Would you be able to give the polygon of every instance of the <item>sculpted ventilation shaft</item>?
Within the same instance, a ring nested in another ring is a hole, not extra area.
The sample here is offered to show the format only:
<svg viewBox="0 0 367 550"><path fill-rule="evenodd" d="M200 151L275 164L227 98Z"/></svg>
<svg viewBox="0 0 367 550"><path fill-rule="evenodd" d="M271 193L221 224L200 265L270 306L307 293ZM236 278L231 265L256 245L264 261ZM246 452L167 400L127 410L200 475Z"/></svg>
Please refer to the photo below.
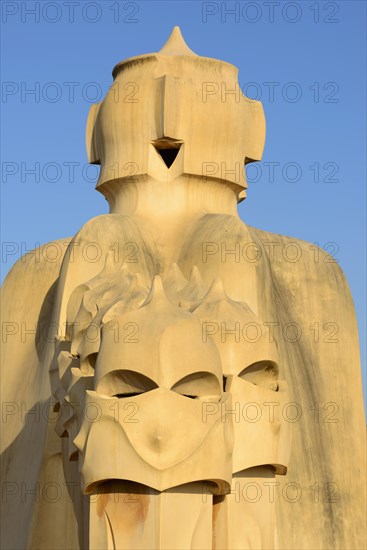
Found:
<svg viewBox="0 0 367 550"><path fill-rule="evenodd" d="M91 108L87 124L88 161L102 165L97 187L110 203L110 213L90 220L69 242L62 263L50 263L41 255L30 255L14 267L4 285L4 320L37 327L36 333L20 342L18 331L6 330L3 383L7 422L3 456L7 530L3 548L56 549L200 549L204 550L362 548L363 500L357 487L363 468L363 450L359 442L364 430L356 325L349 292L340 269L322 251L317 263L310 244L247 227L238 216L236 204L247 196L243 165L261 159L266 132L262 103L245 98L239 90L236 68L229 63L198 56L187 47L177 26L161 51L120 62L113 70L114 81L104 100ZM10 403L24 403L29 413L22 419ZM297 250L297 262L283 252L291 247ZM314 323L319 323L323 338L315 339ZM223 85L234 93L221 94Z"/></svg>

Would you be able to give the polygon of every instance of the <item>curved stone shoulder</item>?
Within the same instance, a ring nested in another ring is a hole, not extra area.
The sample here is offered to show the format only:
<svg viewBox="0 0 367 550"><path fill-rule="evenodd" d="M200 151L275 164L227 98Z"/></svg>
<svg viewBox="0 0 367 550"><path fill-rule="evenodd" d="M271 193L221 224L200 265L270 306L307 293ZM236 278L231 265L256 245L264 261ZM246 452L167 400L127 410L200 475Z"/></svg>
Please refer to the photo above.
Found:
<svg viewBox="0 0 367 550"><path fill-rule="evenodd" d="M42 330L50 321L54 300L56 285L62 261L70 239L64 239L45 244L27 253L18 260L6 276L1 291L2 349L2 392L3 398L12 399L22 391L23 383L19 387L19 370L26 369L28 378L24 379L24 392L29 392L31 385L31 381L38 371L40 358L43 350L45 338L42 338Z"/></svg>
<svg viewBox="0 0 367 550"><path fill-rule="evenodd" d="M73 238L66 238L64 239L60 239L46 243L27 252L16 261L9 271L4 279L3 288L9 284L12 284L12 281L21 277L26 276L27 278L31 277L30 271L38 273L46 269L51 272L57 271L57 269L61 264L66 251L72 239Z"/></svg>
<svg viewBox="0 0 367 550"><path fill-rule="evenodd" d="M338 262L336 243L329 243L329 247L324 249L314 243L291 237L269 232L248 226L250 233L261 246L264 254L268 257L273 275L283 281L289 289L300 290L304 284L311 285L318 292L323 294L323 299L330 301L334 299L348 302L354 316L354 305L350 289L345 275Z"/></svg>
<svg viewBox="0 0 367 550"><path fill-rule="evenodd" d="M285 501L280 499L277 505L277 515L281 525L287 525L280 533L279 548L318 548L321 540L324 548L363 548L365 543L363 528L365 504L360 488L364 484L365 460L364 436L365 428L357 326L353 302L347 281L338 263L323 250L308 242L263 231L253 228L249 228L253 240L261 249L264 256L269 258L262 288L265 297L272 287L277 318L283 330L278 341L286 378L293 395L293 399L299 406L302 413L302 419L294 425L293 453L288 475L302 486L310 486L316 479L320 486L333 482L338 489L338 501L324 501L322 509L302 504L292 504L292 515ZM284 327L295 326L297 331L295 339L284 331ZM310 414L311 408L317 406L321 417L316 419ZM321 513L326 522L327 528L323 527L319 520ZM313 530L309 531L309 525L314 525ZM298 539L293 538L296 531Z"/></svg>
<svg viewBox="0 0 367 550"><path fill-rule="evenodd" d="M8 273L1 290L2 341L1 388L1 397L4 410L1 444L1 469L3 482L20 487L37 487L44 454L49 455L54 451L51 443L45 444L51 392L48 369L42 360L48 338L48 332L62 259L71 239L61 239L43 245L29 252L20 258ZM36 499L23 499L17 490L7 501L7 506L3 516L2 542L4 548L28 548L27 540L29 535ZM32 449L38 449L38 453L33 453L30 461ZM50 425L53 431L52 421Z"/></svg>

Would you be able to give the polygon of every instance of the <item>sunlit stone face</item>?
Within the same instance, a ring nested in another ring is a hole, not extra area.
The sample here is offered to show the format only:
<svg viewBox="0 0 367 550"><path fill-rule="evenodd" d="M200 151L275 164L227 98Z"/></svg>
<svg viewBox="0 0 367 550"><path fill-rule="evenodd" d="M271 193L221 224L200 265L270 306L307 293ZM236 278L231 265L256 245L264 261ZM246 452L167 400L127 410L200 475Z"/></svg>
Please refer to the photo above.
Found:
<svg viewBox="0 0 367 550"><path fill-rule="evenodd" d="M223 393L221 367L218 351L212 342L208 345L202 342L200 320L174 305L158 292L147 305L107 323L102 329L101 346L96 363L94 379L95 392L88 392L88 402L95 400L103 411L100 421L104 424L105 434L111 430L111 437L107 437L107 447L111 441L112 447L108 452L123 457L133 452L135 460L117 462L108 470L102 465L103 474L89 462L89 457L100 453L97 434L101 428L93 425L83 427L77 438L77 444L85 458L82 471L87 483L93 483L105 477L136 481L160 489L165 488L169 478L176 477L176 485L203 479L208 475L208 465L203 465L196 455L209 454L216 457L210 478L225 480L224 472L231 452L231 423L222 422L221 409L207 421L203 423L203 404L207 402L228 403L231 396ZM116 451L116 436L120 441ZM125 411L130 411L132 416L127 415ZM141 466L142 459L147 466Z"/></svg>
<svg viewBox="0 0 367 550"><path fill-rule="evenodd" d="M151 288L125 271L115 278L115 288L109 287L104 277L97 278L76 290L70 300L69 313L77 316L70 320L71 341L58 344L53 373L56 389L55 395L61 404L58 435L69 435L69 458L78 460L85 493L93 492L100 483L115 479L131 481L161 490L192 482L208 480L217 484L225 492L229 490L232 474L250 467L269 464L283 474L286 456L284 443L289 434L279 413L287 395L284 383L278 380L279 372L276 346L265 326L257 337L248 339L232 330L226 330L234 324L242 327L262 324L247 305L230 300L218 280L208 289L197 272L192 280L186 282L176 269L173 279L170 273L162 280L156 277ZM271 412L267 407L268 403L274 404ZM81 330L86 320L87 331Z"/></svg>

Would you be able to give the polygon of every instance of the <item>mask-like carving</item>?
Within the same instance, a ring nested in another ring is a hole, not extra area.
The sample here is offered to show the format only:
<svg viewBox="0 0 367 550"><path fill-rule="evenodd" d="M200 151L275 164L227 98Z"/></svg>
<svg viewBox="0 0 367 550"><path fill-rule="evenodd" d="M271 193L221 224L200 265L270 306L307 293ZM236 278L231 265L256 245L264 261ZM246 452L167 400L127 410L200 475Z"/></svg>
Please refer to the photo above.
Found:
<svg viewBox="0 0 367 550"><path fill-rule="evenodd" d="M86 493L107 479L123 479L137 482L161 490L195 481L209 480L218 483L221 491L229 490L231 477L232 423L224 419L227 410L231 407L229 394L223 393L221 360L213 341L203 342L200 318L171 303L166 296L161 281L157 278L148 297L141 307L109 320L102 326L100 339L96 336L96 348L86 338L80 339L80 331L76 331L78 359L70 355L70 374L62 387L70 384L64 395L57 387L54 396L66 398L59 421L61 436L67 428L75 436L72 449L76 446L80 452L81 472ZM203 405L212 402L217 403L217 413L203 420ZM128 300L121 300L109 310L126 310ZM59 369L63 367L66 360L64 350L60 354L58 345L57 349ZM88 290L84 295L77 319L83 318ZM96 299L103 297L104 282L93 291ZM99 433L108 433L106 445L101 450ZM99 418L88 419L87 411L92 411L94 406ZM76 360L80 362L80 371L72 366ZM71 412L74 403L79 403L73 417ZM99 314L88 325L95 325ZM97 358L91 361L90 357L95 355L98 346ZM100 303L94 311L104 309ZM70 348L76 347L72 340Z"/></svg>
<svg viewBox="0 0 367 550"><path fill-rule="evenodd" d="M270 341L269 331L251 311L247 304L229 299L220 280L216 281L208 289L195 265L188 281L174 264L163 280L156 276L151 288L143 284L138 274L131 276L125 268L118 270L112 288L103 276L108 270L109 257L101 275L75 289L69 303L68 333L71 340L57 342L51 375L54 383L54 395L61 405L57 429L60 436L69 436L69 460L78 460L85 494L92 493L114 480L137 483L160 492L194 482L213 483L215 496L229 494L233 476L248 469L264 465L273 468L276 473L285 474L289 447L289 432L279 413L287 396L285 383L278 380L278 357L275 343ZM251 340L243 338L243 327L262 327L261 335ZM241 511L238 506L231 514Z"/></svg>
<svg viewBox="0 0 367 550"><path fill-rule="evenodd" d="M273 465L277 474L285 474L288 460L290 435L289 426L282 415L282 411L289 398L285 381L279 381L279 362L276 344L272 339L269 329L251 310L246 303L239 303L229 299L220 280L214 282L206 296L191 309L202 321L204 339L213 339L220 354L226 391L230 393L232 397L235 439L236 443L233 455L233 473L261 465ZM256 443L261 440L261 447Z"/></svg>

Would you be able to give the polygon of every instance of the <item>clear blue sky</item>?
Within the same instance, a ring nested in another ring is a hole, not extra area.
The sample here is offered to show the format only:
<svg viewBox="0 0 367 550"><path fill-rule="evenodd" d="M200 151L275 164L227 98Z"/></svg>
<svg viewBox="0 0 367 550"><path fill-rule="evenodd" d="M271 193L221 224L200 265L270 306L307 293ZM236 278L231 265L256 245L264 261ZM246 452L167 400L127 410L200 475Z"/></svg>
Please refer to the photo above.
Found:
<svg viewBox="0 0 367 550"><path fill-rule="evenodd" d="M240 215L249 225L325 245L329 243L348 279L357 311L364 367L366 362L365 282L366 278L365 239L366 172L365 97L366 93L365 50L366 3L362 1L234 2L166 1L22 2L2 0L2 81L2 242L11 244L14 253L3 260L3 277L24 251L45 242L73 235L90 218L107 211L107 202L95 191L96 167L86 168L85 125L90 104L101 99L111 83L111 70L116 63L127 57L159 50L175 25L179 25L188 44L199 55L226 60L239 67L239 82L246 95L262 100L267 118L267 140L261 169L250 168L248 198L240 206ZM26 172L36 166L36 175Z"/></svg>

